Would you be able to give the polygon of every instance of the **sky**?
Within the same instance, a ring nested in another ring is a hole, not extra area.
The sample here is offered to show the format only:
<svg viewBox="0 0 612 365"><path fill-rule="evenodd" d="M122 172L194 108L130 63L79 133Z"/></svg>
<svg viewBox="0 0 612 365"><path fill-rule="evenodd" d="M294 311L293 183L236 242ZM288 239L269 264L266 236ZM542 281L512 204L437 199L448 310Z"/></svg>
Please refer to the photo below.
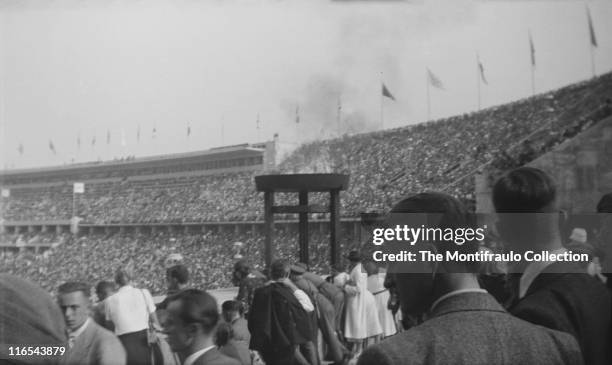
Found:
<svg viewBox="0 0 612 365"><path fill-rule="evenodd" d="M485 1L459 0L369 1L293 0L48 0L0 0L0 167L11 169L184 152L221 146L270 140L276 132L282 142L295 145L317 139L403 126L477 110L479 82L482 108L527 97L532 94L529 31L535 48L534 86L537 94L592 77L587 10L588 3L598 44L593 50L596 75L612 70L612 0ZM444 90L429 87L430 114L427 107L427 67L443 84ZM479 80L476 56L481 59L487 84ZM381 83L385 85L396 101L381 96Z"/></svg>

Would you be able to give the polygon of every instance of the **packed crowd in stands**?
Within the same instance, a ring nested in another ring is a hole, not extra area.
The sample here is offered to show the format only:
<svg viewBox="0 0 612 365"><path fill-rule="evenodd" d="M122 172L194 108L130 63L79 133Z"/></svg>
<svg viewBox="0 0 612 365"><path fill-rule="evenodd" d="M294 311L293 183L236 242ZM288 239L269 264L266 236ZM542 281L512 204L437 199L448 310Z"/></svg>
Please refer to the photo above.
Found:
<svg viewBox="0 0 612 365"><path fill-rule="evenodd" d="M341 193L342 211L344 216L355 216L362 212L384 211L400 197L414 191L443 190L474 206L474 186L472 173L484 167L503 171L523 164L547 151L612 113L610 103L612 96L612 74L606 74L595 79L565 87L548 93L476 112L401 128L308 143L301 146L287 157L278 167L280 173L340 172L350 174L350 189ZM261 219L263 197L255 189L252 171L224 174L186 177L172 176L146 179L141 176L115 178L105 182L86 183L85 193L76 195L75 214L91 223L241 221ZM47 185L11 187L10 197L1 199L0 210L6 221L68 220L73 214L72 181ZM312 200L326 205L325 197L319 197Z"/></svg>
<svg viewBox="0 0 612 365"><path fill-rule="evenodd" d="M11 243L17 246L20 241L29 243L44 242L60 244L48 250L36 252L27 248L19 250L7 250L0 255L0 269L34 280L47 290L52 290L57 283L67 280L75 275L92 282L104 279L112 280L113 270L119 266L132 265L139 280L139 284L148 288L155 294L163 293L164 262L170 255L176 254L183 258L183 262L191 268L193 278L206 287L213 289L233 286L227 273L234 263L236 254L246 257L258 268L263 267L264 237L260 232L237 233L231 230L221 232L189 233L150 232L144 233L114 233L85 235L75 238L68 234L34 234L29 236L23 234L3 235L0 239L0 243ZM310 235L310 248L311 264L314 271L320 273L329 272L329 237L325 232L313 231ZM275 256L283 258L293 258L298 249L298 238L294 231L287 229L277 229L275 236ZM349 247L354 243L348 236L344 236L339 247ZM237 242L243 243L239 251L233 244Z"/></svg>

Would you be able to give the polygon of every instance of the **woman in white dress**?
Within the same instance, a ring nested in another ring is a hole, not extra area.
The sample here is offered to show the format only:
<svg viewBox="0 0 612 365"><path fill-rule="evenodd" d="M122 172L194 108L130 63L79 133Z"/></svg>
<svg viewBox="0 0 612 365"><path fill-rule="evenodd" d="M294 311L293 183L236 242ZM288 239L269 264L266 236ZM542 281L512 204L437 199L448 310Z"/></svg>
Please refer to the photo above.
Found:
<svg viewBox="0 0 612 365"><path fill-rule="evenodd" d="M369 261L364 264L368 276L367 281L367 289L373 294L377 308L378 316L383 332L383 337L387 337L396 334L397 331L395 321L392 312L388 308L388 303L390 296L389 290L384 285L386 273L384 272L380 272L379 268L373 261Z"/></svg>
<svg viewBox="0 0 612 365"><path fill-rule="evenodd" d="M344 289L347 295L346 304L346 314L344 335L347 341L353 343L353 347L352 352L357 355L364 349L364 341L372 337L377 337L383 333L380 323L377 309L374 297L367 289L367 274L363 268L360 255L357 251L351 251L348 258L351 263L349 270L350 281L344 284Z"/></svg>

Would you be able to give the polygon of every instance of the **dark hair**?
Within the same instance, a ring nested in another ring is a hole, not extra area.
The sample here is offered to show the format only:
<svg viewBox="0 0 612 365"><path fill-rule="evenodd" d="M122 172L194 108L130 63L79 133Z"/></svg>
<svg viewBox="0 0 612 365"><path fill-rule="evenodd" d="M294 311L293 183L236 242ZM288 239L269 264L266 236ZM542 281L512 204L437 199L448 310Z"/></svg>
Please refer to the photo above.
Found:
<svg viewBox="0 0 612 365"><path fill-rule="evenodd" d="M187 268L183 265L179 264L171 267L167 269L166 274L168 278L174 278L181 284L186 284L189 280L189 272Z"/></svg>
<svg viewBox="0 0 612 365"><path fill-rule="evenodd" d="M600 200L597 205L597 212L600 213L612 213L612 193L608 193L603 196Z"/></svg>
<svg viewBox="0 0 612 365"><path fill-rule="evenodd" d="M186 289L170 297L168 303L176 301L180 302L180 309L179 318L186 324L196 323L201 325L204 332L207 333L211 333L215 328L219 320L219 315L217 303L214 297L209 294L205 291L197 289Z"/></svg>
<svg viewBox="0 0 612 365"><path fill-rule="evenodd" d="M270 266L270 276L272 280L275 280L280 279L286 277L290 270L290 267L287 261L283 259L277 259L272 262Z"/></svg>
<svg viewBox="0 0 612 365"><path fill-rule="evenodd" d="M109 290L113 290L115 289L115 285L113 282L107 281L99 281L95 288L96 293L105 292L103 291Z"/></svg>
<svg viewBox="0 0 612 365"><path fill-rule="evenodd" d="M127 285L131 279L131 271L125 268L121 268L116 271L115 276L115 281L118 285L123 286Z"/></svg>
<svg viewBox="0 0 612 365"><path fill-rule="evenodd" d="M234 271L242 273L245 275L247 275L250 271L250 266L247 261L243 259L238 261L234 264Z"/></svg>
<svg viewBox="0 0 612 365"><path fill-rule="evenodd" d="M88 298L90 297L90 288L86 283L80 282L66 282L58 287L58 293L59 295L71 293L79 291L82 292L85 297Z"/></svg>
<svg viewBox="0 0 612 365"><path fill-rule="evenodd" d="M403 213L427 213L424 217L427 221L427 226L433 228L450 229L465 228L475 228L475 218L459 200L447 194L435 192L429 192L427 193L421 193L404 199L394 206L391 211L392 214ZM439 253L443 253L450 250L455 250L462 254L475 253L478 249L478 242L475 240L470 240L461 245L451 244L447 242L432 242ZM466 267L478 266L478 263L465 263Z"/></svg>
<svg viewBox="0 0 612 365"><path fill-rule="evenodd" d="M521 167L511 171L497 181L494 186L492 196L494 205L497 212L502 213L516 213L520 212L529 213L539 213L544 211L556 199L556 189L555 184L551 177L543 171L539 169L530 167Z"/></svg>
<svg viewBox="0 0 612 365"><path fill-rule="evenodd" d="M241 314L242 316L243 311L243 307L241 302L240 301L232 300L228 300L222 303L222 311L225 312L237 312Z"/></svg>
<svg viewBox="0 0 612 365"><path fill-rule="evenodd" d="M215 344L219 347L221 347L225 345L229 342L229 340L233 338L233 329L231 325L227 323L223 322L218 325L216 333L216 337Z"/></svg>

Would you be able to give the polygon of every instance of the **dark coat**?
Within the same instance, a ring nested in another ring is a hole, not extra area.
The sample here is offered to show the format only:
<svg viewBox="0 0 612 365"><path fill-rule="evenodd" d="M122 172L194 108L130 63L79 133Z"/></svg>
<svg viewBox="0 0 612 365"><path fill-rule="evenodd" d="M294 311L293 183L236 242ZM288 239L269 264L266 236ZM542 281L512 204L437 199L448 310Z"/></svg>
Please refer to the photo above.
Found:
<svg viewBox="0 0 612 365"><path fill-rule="evenodd" d="M293 347L313 340L309 316L291 290L283 284L277 283L272 283L255 290L248 320L248 328L251 334L250 348L264 354L268 354L277 350L286 351Z"/></svg>
<svg viewBox="0 0 612 365"><path fill-rule="evenodd" d="M611 364L610 353L610 348L612 344L610 315L611 301L609 292L603 284L587 274L578 265L571 263L558 262L548 266L541 274L537 276L529 287L524 297L508 309L516 316L532 323L572 334L577 340L582 350L586 364Z"/></svg>
<svg viewBox="0 0 612 365"><path fill-rule="evenodd" d="M438 304L427 321L417 326L383 341L380 344L368 347L359 358L358 365L391 365L434 364L446 365L455 364L485 365L512 364L583 364L578 343L571 335L531 324L511 315L502 308L489 293L464 293L447 298Z"/></svg>

